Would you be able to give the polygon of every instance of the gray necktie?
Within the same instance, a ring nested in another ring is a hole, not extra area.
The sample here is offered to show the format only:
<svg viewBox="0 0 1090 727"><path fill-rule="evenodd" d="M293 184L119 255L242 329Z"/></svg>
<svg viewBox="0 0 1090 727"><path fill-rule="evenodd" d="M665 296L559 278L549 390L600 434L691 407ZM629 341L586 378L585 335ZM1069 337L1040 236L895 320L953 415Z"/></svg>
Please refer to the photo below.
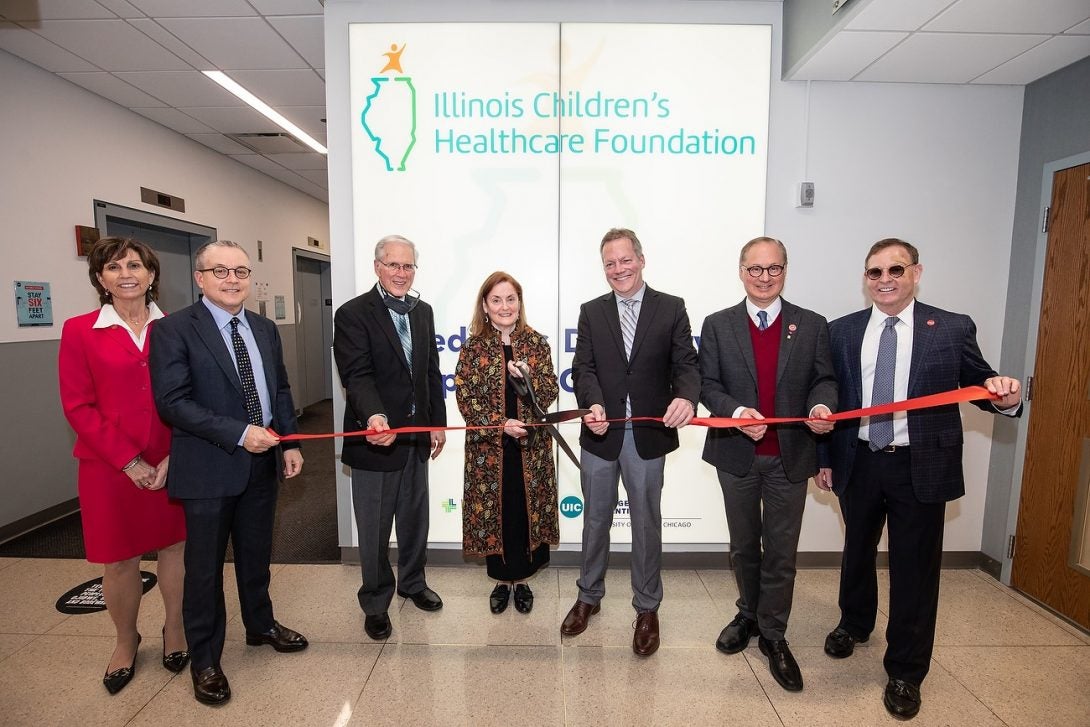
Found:
<svg viewBox="0 0 1090 727"><path fill-rule="evenodd" d="M875 368L871 401L872 407L893 402L897 351L897 335L895 327L900 318L891 316L886 319L885 327L881 333ZM892 414L871 416L869 426L869 445L872 452L887 448L894 440Z"/></svg>
<svg viewBox="0 0 1090 727"><path fill-rule="evenodd" d="M236 316L230 320L232 344L235 354L238 371L242 386L249 423L259 427L263 425L263 419L260 401L256 386L251 360L244 341L238 331L239 320Z"/></svg>
<svg viewBox="0 0 1090 727"><path fill-rule="evenodd" d="M767 329L769 324L768 325L767 312L762 310L758 311L757 315L759 319L758 330L762 331Z"/></svg>
<svg viewBox="0 0 1090 727"><path fill-rule="evenodd" d="M405 356L407 364L411 374L412 368L412 345L411 336L407 314L402 314L394 313L393 316L396 328Z"/></svg>
<svg viewBox="0 0 1090 727"><path fill-rule="evenodd" d="M637 316L636 307L640 302L635 299L621 299L624 309L620 320L626 357L631 358L632 349L637 323Z"/></svg>

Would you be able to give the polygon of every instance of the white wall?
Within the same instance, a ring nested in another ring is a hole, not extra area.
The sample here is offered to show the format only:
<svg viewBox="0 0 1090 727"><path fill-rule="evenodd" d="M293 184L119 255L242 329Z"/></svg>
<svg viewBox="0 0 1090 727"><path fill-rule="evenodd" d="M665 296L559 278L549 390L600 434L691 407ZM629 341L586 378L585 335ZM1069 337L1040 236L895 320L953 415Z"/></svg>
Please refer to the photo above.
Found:
<svg viewBox="0 0 1090 727"><path fill-rule="evenodd" d="M766 233L783 239L791 253L786 298L834 318L867 305L860 274L868 245L883 237L901 236L920 247L925 270L920 297L937 306L971 314L978 324L981 349L994 367L998 364L1009 265L1022 104L1022 88L843 83L784 83L780 79L781 9L779 3L655 0L629 5L600 1L497 4L483 0L466 0L457 4L373 2L364 9L346 0L326 2L326 42L331 151L331 251L338 263L334 270L334 305L357 294L354 278L350 172L347 152L349 135L347 26L348 22L415 21L608 21L760 23L773 25L773 55ZM979 551L992 419L966 406L966 472L968 495L949 508L945 548L950 551ZM842 546L842 526L836 499L811 490L800 546L803 551L837 551ZM717 275L735 276L736 260L718 253L725 244L734 250L739 241L717 241L717 209L706 210L707 264L694 267L692 290L671 291L687 296L715 296ZM817 202L814 210L795 210L791 196L794 184L804 178L817 183ZM344 473L339 484L343 546L349 521ZM722 299L721 308L738 302Z"/></svg>
<svg viewBox="0 0 1090 727"><path fill-rule="evenodd" d="M5 286L15 279L52 282L54 326L46 328L17 328L13 294L0 296L0 342L58 339L64 319L97 307L97 298L88 280L86 260L75 255L74 225L94 226L93 198L217 228L220 238L235 240L246 247L254 262L255 280L270 282L270 295L285 295L289 311L294 305L290 247L307 248L307 236L328 240L328 210L326 204L7 53L0 51L0 174L0 218L3 222ZM179 213L140 202L140 186L185 198L186 213ZM256 263L256 240L263 240L265 263Z"/></svg>

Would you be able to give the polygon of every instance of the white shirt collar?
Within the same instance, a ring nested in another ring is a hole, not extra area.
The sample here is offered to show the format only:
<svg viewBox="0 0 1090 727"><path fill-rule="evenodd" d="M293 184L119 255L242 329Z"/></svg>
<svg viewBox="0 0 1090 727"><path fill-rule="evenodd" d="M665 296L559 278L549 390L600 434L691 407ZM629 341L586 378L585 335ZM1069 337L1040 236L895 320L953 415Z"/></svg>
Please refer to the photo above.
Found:
<svg viewBox="0 0 1090 727"><path fill-rule="evenodd" d="M634 300L641 303L647 288L646 283L643 283L638 291L627 298L625 298L615 293L619 305L622 305L621 301L626 300Z"/></svg>
<svg viewBox="0 0 1090 727"><path fill-rule="evenodd" d="M765 308L760 308L747 297L745 300L747 311L751 320L753 320L755 324L759 325L759 320L756 314L763 309L767 313L768 323L770 325L777 319L781 312L782 308L782 300L779 296L770 304Z"/></svg>
<svg viewBox="0 0 1090 727"><path fill-rule="evenodd" d="M104 304L101 308L93 328L108 328L115 325L127 328L128 324L123 320L111 304ZM164 315L155 302L150 302L148 306L149 313L148 322L164 317Z"/></svg>
<svg viewBox="0 0 1090 727"><path fill-rule="evenodd" d="M895 315L899 320L901 324L905 324L911 329L914 323L914 309L916 302L914 298L901 312ZM890 316L878 309L876 305L872 304L871 315L868 323L868 327L873 326L885 325L885 321Z"/></svg>

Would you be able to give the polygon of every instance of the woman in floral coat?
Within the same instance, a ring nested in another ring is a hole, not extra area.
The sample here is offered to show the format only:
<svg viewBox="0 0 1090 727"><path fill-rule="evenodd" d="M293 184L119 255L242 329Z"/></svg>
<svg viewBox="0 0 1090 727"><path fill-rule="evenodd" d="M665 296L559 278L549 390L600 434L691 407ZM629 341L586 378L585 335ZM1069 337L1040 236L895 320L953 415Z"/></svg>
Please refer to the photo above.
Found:
<svg viewBox="0 0 1090 727"><path fill-rule="evenodd" d="M517 398L507 376L523 377L515 362L526 362L537 403L545 410L557 399L558 386L549 345L544 337L525 323L521 285L509 274L498 271L486 278L478 293L469 337L461 350L455 373L456 399L467 426L495 425L494 429L471 430L466 433L463 514L463 545L465 554L485 558L489 577L499 581L489 597L492 613L504 612L513 593L516 610L527 614L533 607L533 592L524 581L549 562L549 545L559 543L556 476L551 441L545 433L523 425L533 417L528 405Z"/></svg>

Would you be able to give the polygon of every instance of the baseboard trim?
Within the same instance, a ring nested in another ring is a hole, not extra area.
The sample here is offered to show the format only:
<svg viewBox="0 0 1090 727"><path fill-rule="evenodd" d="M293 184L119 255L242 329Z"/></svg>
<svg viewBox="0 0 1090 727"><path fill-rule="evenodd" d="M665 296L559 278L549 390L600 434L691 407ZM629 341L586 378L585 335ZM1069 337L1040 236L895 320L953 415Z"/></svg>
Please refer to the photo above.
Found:
<svg viewBox="0 0 1090 727"><path fill-rule="evenodd" d="M15 521L4 526L0 527L0 544L6 542L75 512L80 511L78 498L72 498L34 514Z"/></svg>

